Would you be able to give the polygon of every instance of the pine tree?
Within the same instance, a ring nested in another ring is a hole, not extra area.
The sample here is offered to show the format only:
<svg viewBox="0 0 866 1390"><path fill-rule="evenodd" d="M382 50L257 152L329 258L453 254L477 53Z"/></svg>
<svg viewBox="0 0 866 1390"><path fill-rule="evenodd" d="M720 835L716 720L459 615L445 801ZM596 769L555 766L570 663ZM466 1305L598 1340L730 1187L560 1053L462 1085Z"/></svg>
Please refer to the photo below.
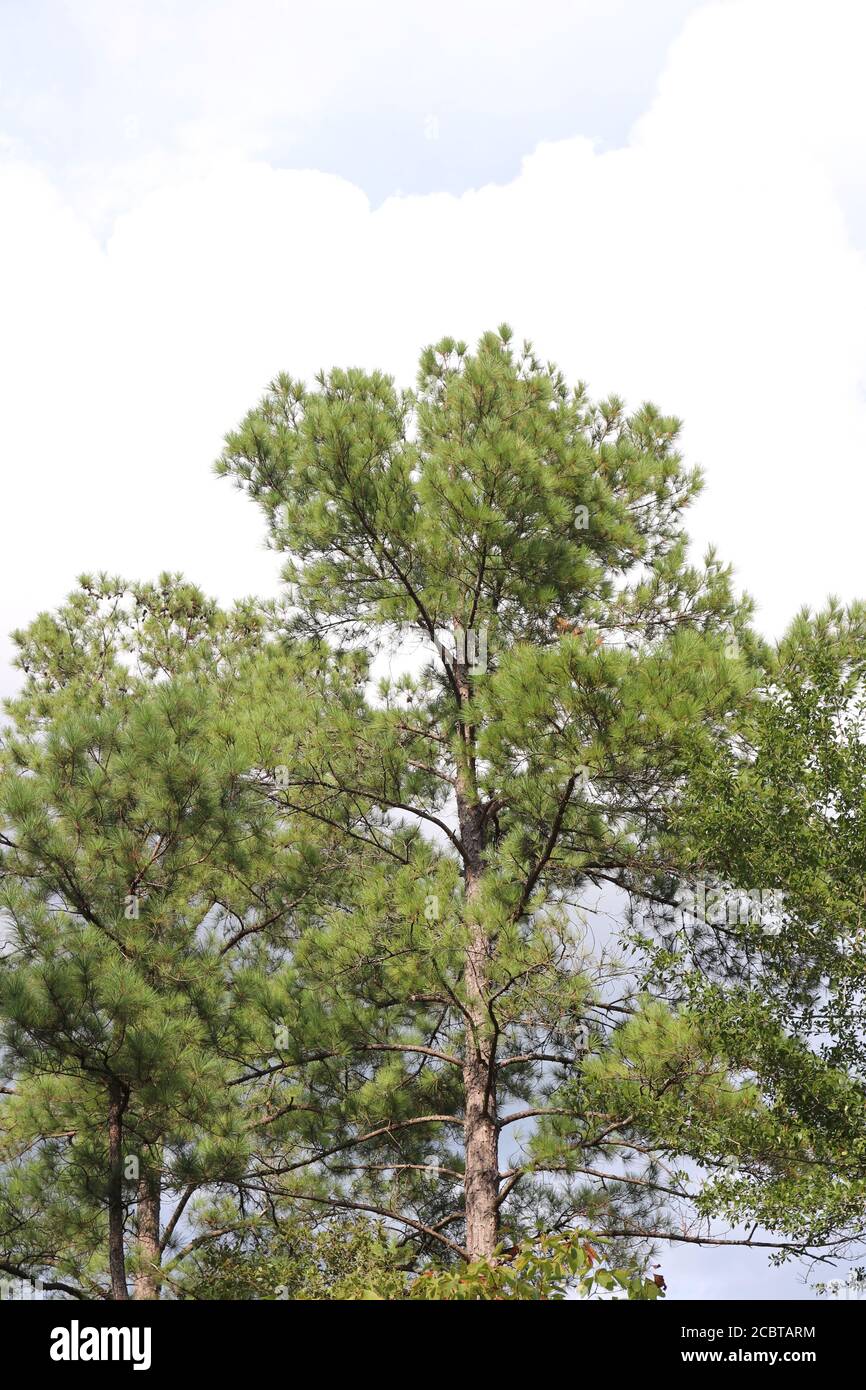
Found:
<svg viewBox="0 0 866 1390"><path fill-rule="evenodd" d="M616 398L596 405L503 329L483 337L475 354L449 338L422 355L417 392L399 392L384 374L333 370L311 390L283 375L228 440L218 466L263 507L272 546L286 554L291 646L265 653L244 708L259 730L263 793L295 824L318 823L353 841L358 854L339 903L300 936L288 965L267 978L268 1008L284 1022L275 1060L262 1058L273 1115L257 1178L277 1212L305 1204L390 1218L427 1257L489 1260L500 1244L575 1226L631 1243L676 1230L666 1210L693 1197L686 1175L663 1166L677 1152L718 1165L767 1119L759 1096L730 1077L726 1058L701 1034L700 1019L639 995L635 973L609 945L594 949L580 912L593 888L637 892L653 883L686 772L708 758L752 681L746 655L759 646L748 630L749 608L712 552L698 568L688 563L682 516L701 484L677 453L678 422L647 405L630 415ZM366 690L374 661L410 649L415 667Z"/></svg>
<svg viewBox="0 0 866 1390"><path fill-rule="evenodd" d="M249 755L238 743L231 701L232 682L244 660L260 645L267 626L251 604L224 615L192 587L166 576L155 586L86 579L58 615L44 615L16 639L27 682L11 704L0 769L0 898L5 926L0 976L0 1017L5 1071L0 1206L0 1268L90 1297L107 1286L113 1299L126 1299L131 1272L137 1298L156 1298L167 1274L163 1267L193 1194L215 1194L246 1176L252 1117L241 1089L230 1084L242 1063L250 1024L230 994L235 949L278 913L285 894L297 896L315 878L315 865L288 854L249 778ZM213 1222L189 1246L215 1238Z"/></svg>

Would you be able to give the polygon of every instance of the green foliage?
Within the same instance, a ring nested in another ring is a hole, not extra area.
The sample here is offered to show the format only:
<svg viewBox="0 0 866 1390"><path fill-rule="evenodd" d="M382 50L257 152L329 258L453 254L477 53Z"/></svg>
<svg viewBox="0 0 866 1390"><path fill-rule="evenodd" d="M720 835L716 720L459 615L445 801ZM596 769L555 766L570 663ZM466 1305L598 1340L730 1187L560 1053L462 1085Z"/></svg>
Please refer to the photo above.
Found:
<svg viewBox="0 0 866 1390"><path fill-rule="evenodd" d="M500 1301L510 1299L538 1301L562 1301L571 1294L584 1298L608 1296L636 1301L650 1301L664 1296L664 1278L646 1278L635 1268L608 1268L600 1262L598 1253L581 1232L571 1232L565 1235L547 1235L495 1255L491 1260L478 1260L458 1269L442 1271L425 1270L413 1281L409 1293L411 1300Z"/></svg>
<svg viewBox="0 0 866 1390"><path fill-rule="evenodd" d="M369 1285L402 1292L407 1281L395 1251L382 1228L361 1220L331 1221L318 1230L301 1221L286 1224L268 1239L239 1239L205 1245L188 1261L175 1291L181 1299L233 1301L259 1300L340 1301L369 1297Z"/></svg>
<svg viewBox="0 0 866 1390"><path fill-rule="evenodd" d="M57 1267L87 1290L102 1287L111 1170L107 1130L108 1097L114 1088L122 1098L124 1187L117 1219L129 1226L146 1181L165 1196L242 1180L251 1162L250 1115L245 1095L233 1086L252 1023L232 997L232 942L254 932L249 879L276 904L310 884L304 857L285 852L283 833L248 777L253 750L243 747L230 693L238 670L260 644L264 626L249 609L225 616L189 586L164 577L158 587L125 588L118 580L86 580L56 618L45 615L17 639L28 683L9 709L13 721L0 749L0 903L5 923L5 947L0 967L0 1033L9 1086L0 1151L5 1170L0 1202L6 1228L19 1233L5 1263L37 1272Z"/></svg>
<svg viewBox="0 0 866 1390"><path fill-rule="evenodd" d="M860 1200L853 1174L863 1155L857 1111L860 967L812 927L833 901L847 930L859 921L862 839L861 616L801 623L779 655L749 630L750 608L713 552L691 565L683 517L701 482L677 452L678 422L646 404L630 414L616 398L596 404L502 328L470 350L449 338L423 352L416 391L400 391L382 373L332 370L311 389L282 375L228 440L218 467L263 507L271 545L285 554L287 602L220 609L177 575L146 586L86 575L65 606L16 636L25 682L0 745L0 1036L6 1080L0 1137L0 1263L99 1296L107 1290L107 1232L114 1231L141 1296L299 1297L561 1298L567 1292L657 1297L644 1272L656 1242L699 1234L712 1213L765 1220L805 1243L835 1230ZM637 923L623 941L592 931L594 905L671 903L679 876L712 870L727 881L789 889L790 936L769 940L700 928L686 946ZM109 1117L141 1169L137 1185L119 1185ZM158 1253L148 1232L148 1191L160 1197ZM485 659L475 660L465 634L484 639Z"/></svg>
<svg viewBox="0 0 866 1390"><path fill-rule="evenodd" d="M642 940L653 961L647 978L685 999L733 1067L750 1074L763 1103L750 1140L732 1145L737 1167L702 1194L705 1210L723 1211L735 1220L751 1218L798 1241L821 1243L843 1254L859 1240L866 1217L864 1093L864 943L862 927L866 890L864 818L866 775L866 619L860 604L845 610L832 601L820 615L800 614L774 652L766 654L763 676L740 711L735 737L717 740L711 756L694 766L672 823L669 844L678 848L683 880L700 880L723 902L746 890L771 895L772 912L746 913L737 905L709 921L674 911L656 941ZM659 899L670 895L672 883L659 877L654 888Z"/></svg>

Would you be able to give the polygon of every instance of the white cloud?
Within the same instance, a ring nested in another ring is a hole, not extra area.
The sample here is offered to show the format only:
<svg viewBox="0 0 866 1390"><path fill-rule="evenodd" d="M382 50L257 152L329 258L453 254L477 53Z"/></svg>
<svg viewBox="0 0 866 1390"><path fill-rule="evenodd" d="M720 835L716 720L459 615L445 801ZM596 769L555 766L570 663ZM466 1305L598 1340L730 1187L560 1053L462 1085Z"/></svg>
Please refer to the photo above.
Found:
<svg viewBox="0 0 866 1390"><path fill-rule="evenodd" d="M522 155L543 138L561 137L577 131L617 143L648 101L669 44L696 0L549 0L535 10L516 0L437 0L436 4L407 5L404 0L321 0L313 6L294 0L114 0L5 0L0 21L0 127L57 179L68 196L104 229L118 211L133 207L142 192L224 156L226 148L282 166L324 168L359 182L377 202L393 191L464 190L486 177L513 178ZM439 139L424 140L425 120L434 114L439 124Z"/></svg>
<svg viewBox="0 0 866 1390"><path fill-rule="evenodd" d="M653 103L623 149L601 154L583 138L538 147L513 182L467 193L391 199L375 212L359 189L329 175L278 170L245 154L210 156L203 173L177 172L134 202L103 243L39 172L9 157L0 166L0 276L4 323L0 355L5 520L0 625L4 632L62 596L79 570L102 568L143 576L175 566L223 597L274 586L277 562L261 550L262 530L253 508L208 473L221 439L279 368L307 376L333 362L378 365L410 382L419 348L446 331L469 338L505 319L598 393L619 390L635 403L647 397L685 417L688 454L705 465L710 485L693 527L701 543L713 537L760 603L764 625L776 631L802 601L817 603L831 588L850 598L866 591L859 561L864 493L866 272L844 211L861 192L865 96L851 78L865 23L858 5L752 1L709 6L685 26Z"/></svg>

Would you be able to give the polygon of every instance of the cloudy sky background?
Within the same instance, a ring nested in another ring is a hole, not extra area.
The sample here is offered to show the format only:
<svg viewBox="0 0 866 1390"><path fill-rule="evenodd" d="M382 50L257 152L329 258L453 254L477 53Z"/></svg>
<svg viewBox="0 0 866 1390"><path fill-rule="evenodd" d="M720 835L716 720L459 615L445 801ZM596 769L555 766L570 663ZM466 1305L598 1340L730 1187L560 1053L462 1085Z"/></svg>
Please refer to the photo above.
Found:
<svg viewBox="0 0 866 1390"><path fill-rule="evenodd" d="M144 577L178 568L223 600L278 587L256 510L209 472L222 438L281 368L307 378L330 364L378 366L411 384L420 347L447 333L469 339L505 320L599 396L616 390L634 405L648 398L685 420L684 450L707 471L707 488L691 519L697 552L713 540L756 601L758 627L777 637L799 606L866 596L862 543L866 430L866 85L862 80L866 9L855 0L551 0L531 8L516 0L299 4L299 0L0 0L0 461L3 503L0 590L0 694L15 688L5 633L61 599L84 568ZM679 1296L802 1297L805 1291L791 1270L768 1270L764 1255L679 1249L663 1260Z"/></svg>

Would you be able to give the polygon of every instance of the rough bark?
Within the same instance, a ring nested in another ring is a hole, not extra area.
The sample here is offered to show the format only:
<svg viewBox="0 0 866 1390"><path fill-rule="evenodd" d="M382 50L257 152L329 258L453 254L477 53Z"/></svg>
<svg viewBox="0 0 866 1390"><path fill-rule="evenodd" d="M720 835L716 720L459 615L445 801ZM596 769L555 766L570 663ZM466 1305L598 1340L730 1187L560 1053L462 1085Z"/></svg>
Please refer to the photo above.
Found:
<svg viewBox="0 0 866 1390"><path fill-rule="evenodd" d="M487 1019L487 946L482 932L475 932L467 953L467 991L472 1022L463 1071L465 1098L465 1180L466 1248L472 1259L487 1258L493 1254L498 1240L498 1132L494 1061L491 1041L485 1037Z"/></svg>
<svg viewBox="0 0 866 1390"><path fill-rule="evenodd" d="M464 1194L467 1250L472 1259L490 1258L498 1242L499 1214L498 1207L499 1179L495 1041L489 1009L490 983L490 946L483 922L474 919L473 904L480 888L484 869L485 834L483 812L475 790L472 760L472 729L463 730L468 764L457 772L457 808L462 843L466 857L464 867L465 903L469 933L465 964L468 1021L463 1076L465 1100L464 1137L465 1155ZM470 695L466 670L458 663L454 669L463 699Z"/></svg>
<svg viewBox="0 0 866 1390"><path fill-rule="evenodd" d="M127 1300L129 1295L126 1280L124 1242L123 1163L123 1117L129 1094L120 1081L113 1079L109 1082L108 1101L108 1149L109 1169L108 1192L108 1239L111 1298L115 1300Z"/></svg>
<svg viewBox="0 0 866 1390"><path fill-rule="evenodd" d="M160 1296L160 1278L159 1269L161 1260L160 1241L160 1186L157 1174L145 1172L139 1180L137 1194L137 1242L139 1267L135 1279L134 1300L157 1300Z"/></svg>

